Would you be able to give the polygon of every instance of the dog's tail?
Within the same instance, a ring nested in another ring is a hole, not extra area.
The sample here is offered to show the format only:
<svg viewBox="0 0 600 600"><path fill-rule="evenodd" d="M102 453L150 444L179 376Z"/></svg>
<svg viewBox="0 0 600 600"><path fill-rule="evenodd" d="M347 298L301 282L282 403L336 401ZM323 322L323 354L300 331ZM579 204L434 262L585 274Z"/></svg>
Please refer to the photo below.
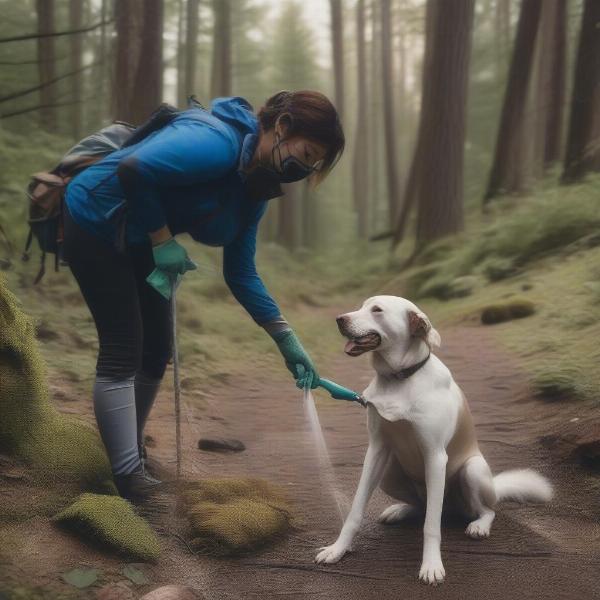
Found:
<svg viewBox="0 0 600 600"><path fill-rule="evenodd" d="M535 502L548 502L552 499L553 493L553 488L550 482L544 477L532 469L516 469L502 472L493 478L496 493L498 501L505 500L514 500L520 502L534 501Z"/></svg>

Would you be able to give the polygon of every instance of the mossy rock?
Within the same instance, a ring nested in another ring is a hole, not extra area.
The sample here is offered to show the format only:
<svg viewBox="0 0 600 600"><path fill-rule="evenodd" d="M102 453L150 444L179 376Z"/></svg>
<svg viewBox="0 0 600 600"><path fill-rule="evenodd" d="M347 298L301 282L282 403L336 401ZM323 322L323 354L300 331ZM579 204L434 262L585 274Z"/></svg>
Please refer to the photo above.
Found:
<svg viewBox="0 0 600 600"><path fill-rule="evenodd" d="M109 463L101 441L96 431L83 422L58 412L50 402L47 381L47 368L41 356L36 338L33 320L23 312L18 298L8 290L4 277L0 274L0 396L0 451L26 461L40 478L47 482L78 481L82 489L98 491L114 491Z"/></svg>
<svg viewBox="0 0 600 600"><path fill-rule="evenodd" d="M515 298L502 303L498 303L486 306L481 309L481 322L484 324L494 324L504 322L529 316L535 313L535 304L529 300Z"/></svg>
<svg viewBox="0 0 600 600"><path fill-rule="evenodd" d="M294 520L289 503L282 492L267 481L255 478L236 479L232 478L200 481L186 484L184 494L184 503L191 529L192 545L200 551L220 555L236 554L255 549L281 536L292 526Z"/></svg>
<svg viewBox="0 0 600 600"><path fill-rule="evenodd" d="M556 369L548 368L538 372L534 377L532 382L536 395L546 400L553 401L562 400L570 398L577 398L581 396L580 384L581 378L581 374L575 369L561 367Z"/></svg>
<svg viewBox="0 0 600 600"><path fill-rule="evenodd" d="M131 504L119 496L83 493L75 502L51 519L65 528L76 532L84 538L104 545L120 554L133 558L152 561L156 560L160 554L160 546L157 537L146 521L136 514Z"/></svg>

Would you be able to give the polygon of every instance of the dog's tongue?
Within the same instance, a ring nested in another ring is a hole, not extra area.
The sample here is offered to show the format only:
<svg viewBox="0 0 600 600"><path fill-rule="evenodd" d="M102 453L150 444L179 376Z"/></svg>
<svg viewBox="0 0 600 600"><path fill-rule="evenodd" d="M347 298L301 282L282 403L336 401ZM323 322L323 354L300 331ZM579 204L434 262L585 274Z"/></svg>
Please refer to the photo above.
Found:
<svg viewBox="0 0 600 600"><path fill-rule="evenodd" d="M357 345L353 340L348 340L345 345L344 350L347 354L351 354L354 349L358 347L358 343Z"/></svg>

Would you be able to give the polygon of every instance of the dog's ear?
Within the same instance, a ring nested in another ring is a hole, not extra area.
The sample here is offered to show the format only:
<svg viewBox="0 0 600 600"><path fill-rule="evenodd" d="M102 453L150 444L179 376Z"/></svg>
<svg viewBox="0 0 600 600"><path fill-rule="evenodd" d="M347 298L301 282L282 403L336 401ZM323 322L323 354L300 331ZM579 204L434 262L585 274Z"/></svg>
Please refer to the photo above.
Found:
<svg viewBox="0 0 600 600"><path fill-rule="evenodd" d="M414 337L420 337L427 343L430 348L433 346L440 347L441 343L441 338L439 333L432 326L427 316L423 313L410 310L408 313L410 335Z"/></svg>

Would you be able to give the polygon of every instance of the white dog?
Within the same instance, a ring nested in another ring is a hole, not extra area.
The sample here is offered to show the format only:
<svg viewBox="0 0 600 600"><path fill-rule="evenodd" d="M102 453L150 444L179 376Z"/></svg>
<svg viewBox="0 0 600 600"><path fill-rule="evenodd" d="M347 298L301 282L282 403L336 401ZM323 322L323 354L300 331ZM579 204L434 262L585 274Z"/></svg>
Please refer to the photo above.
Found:
<svg viewBox="0 0 600 600"><path fill-rule="evenodd" d="M444 581L445 573L440 553L442 508L445 495L447 504L472 519L465 533L475 539L489 536L496 503L502 499L550 501L553 488L544 477L530 469L512 470L494 476L479 449L470 412L465 396L442 361L430 352L432 346L440 347L440 336L417 306L404 298L380 295L367 299L359 310L339 316L337 322L341 333L349 339L344 351L352 357L371 350L372 365L377 374L362 394L367 403L369 443L359 484L349 514L335 543L321 549L315 560L319 563L335 563L351 548L352 542L359 529L368 500L378 483L384 492L399 501L386 509L379 518L382 523L394 523L425 508L423 557L419 577L424 583L435 584Z"/></svg>

